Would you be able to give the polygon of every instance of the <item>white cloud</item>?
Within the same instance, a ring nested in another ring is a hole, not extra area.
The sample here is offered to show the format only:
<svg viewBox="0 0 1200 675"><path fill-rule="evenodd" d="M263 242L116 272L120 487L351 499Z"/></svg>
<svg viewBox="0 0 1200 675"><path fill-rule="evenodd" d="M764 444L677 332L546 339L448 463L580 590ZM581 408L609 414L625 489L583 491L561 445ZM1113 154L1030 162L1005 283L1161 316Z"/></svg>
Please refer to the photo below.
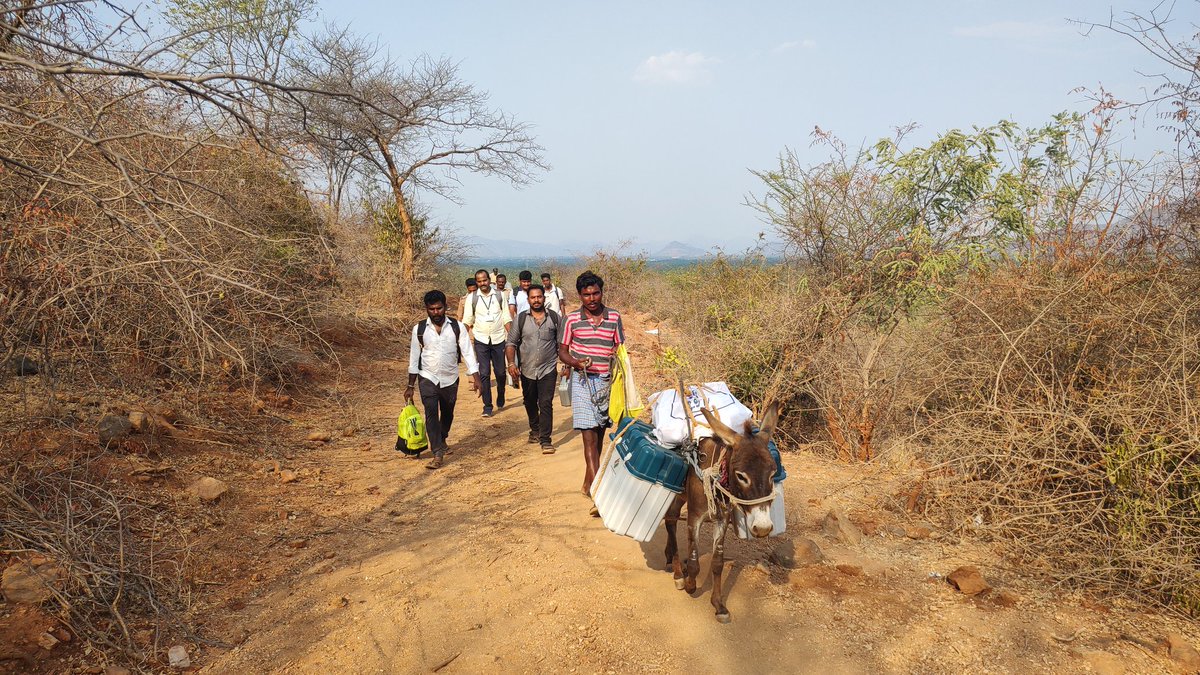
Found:
<svg viewBox="0 0 1200 675"><path fill-rule="evenodd" d="M634 81L652 84L690 84L707 82L710 78L709 67L720 63L719 59L708 57L699 52L670 51L666 53L649 57L638 66L634 74Z"/></svg>
<svg viewBox="0 0 1200 675"><path fill-rule="evenodd" d="M808 50L815 49L817 45L816 41L808 38L798 41L788 41L775 46L771 51L775 54L783 54L798 49L803 49Z"/></svg>
<svg viewBox="0 0 1200 675"><path fill-rule="evenodd" d="M1076 33L1075 29L1064 23L1008 21L1000 21L987 24L955 27L952 31L953 35L959 37L986 39L1028 41L1048 40L1064 38Z"/></svg>

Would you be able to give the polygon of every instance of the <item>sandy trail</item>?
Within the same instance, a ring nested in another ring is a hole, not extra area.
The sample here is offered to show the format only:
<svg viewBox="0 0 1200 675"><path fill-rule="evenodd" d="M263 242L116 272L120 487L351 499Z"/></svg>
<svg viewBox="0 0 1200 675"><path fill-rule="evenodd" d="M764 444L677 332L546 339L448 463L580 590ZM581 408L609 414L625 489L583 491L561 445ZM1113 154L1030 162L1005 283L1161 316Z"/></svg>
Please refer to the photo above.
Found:
<svg viewBox="0 0 1200 675"><path fill-rule="evenodd" d="M842 546L820 535L817 522L834 503L850 509L869 501L872 488L854 469L785 449L789 539L813 538L829 557L825 563L787 570L766 562L779 540L729 541L727 578L731 625L717 624L710 606L707 555L701 560L703 584L695 598L675 589L663 556L664 531L646 545L612 534L587 513L590 503L579 492L583 469L581 441L570 428L569 409L555 408L557 454L546 456L525 441L528 427L518 393L493 419L480 418L481 404L462 383L447 466L437 472L393 452L394 420L400 406L404 359L363 356L346 364L347 402L365 423L353 443L334 444L305 454L301 461L322 469L323 481L306 487L314 524L286 535L305 538L289 573L268 586L228 623L236 647L207 660L207 672L590 672L813 673L1090 671L1092 652L1115 659L1132 672L1160 672L1168 662L1144 648L1111 637L1130 628L1077 605L1066 606L1024 591L1021 605L1010 609L963 597L944 583L928 580L931 568L945 572L985 555L956 542L866 536L860 545ZM1065 645L1052 637L1081 629L1086 637Z"/></svg>

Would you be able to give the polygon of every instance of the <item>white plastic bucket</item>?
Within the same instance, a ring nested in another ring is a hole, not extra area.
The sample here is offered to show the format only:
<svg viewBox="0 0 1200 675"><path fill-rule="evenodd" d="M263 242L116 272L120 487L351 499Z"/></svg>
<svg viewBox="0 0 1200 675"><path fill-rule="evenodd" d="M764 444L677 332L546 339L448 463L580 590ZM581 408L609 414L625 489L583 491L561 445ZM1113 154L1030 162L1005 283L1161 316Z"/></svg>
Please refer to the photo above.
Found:
<svg viewBox="0 0 1200 675"><path fill-rule="evenodd" d="M560 376L558 387L558 394L560 405L564 407L571 407L571 378L568 376Z"/></svg>

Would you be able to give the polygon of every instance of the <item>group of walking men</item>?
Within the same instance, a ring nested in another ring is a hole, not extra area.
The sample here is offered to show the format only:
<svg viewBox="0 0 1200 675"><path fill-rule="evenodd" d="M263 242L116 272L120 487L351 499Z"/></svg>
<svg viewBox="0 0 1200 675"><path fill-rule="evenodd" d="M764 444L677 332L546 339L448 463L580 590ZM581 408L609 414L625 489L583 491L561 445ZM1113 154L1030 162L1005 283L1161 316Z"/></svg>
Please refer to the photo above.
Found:
<svg viewBox="0 0 1200 675"><path fill-rule="evenodd" d="M467 283L468 293L460 299L459 321L447 316L446 295L440 290L431 290L423 296L427 316L412 329L406 401L411 402L418 392L422 401L430 450L433 456L425 466L432 470L443 467L458 389L458 364L465 361L472 389L483 402L482 417L490 417L505 407L505 372L512 378L513 385L521 390L529 424L528 444L540 444L543 454L552 454L553 403L560 361L564 377L571 376L573 427L582 433L585 461L583 491L586 495L598 467L603 429L608 425L608 406L612 356L625 337L620 314L603 303L604 280L589 270L575 280L581 307L563 315L566 298L547 273L541 275L542 285L533 284L531 271L520 272L518 288L509 289L505 275L480 269ZM495 377L495 399L492 390L493 373Z"/></svg>

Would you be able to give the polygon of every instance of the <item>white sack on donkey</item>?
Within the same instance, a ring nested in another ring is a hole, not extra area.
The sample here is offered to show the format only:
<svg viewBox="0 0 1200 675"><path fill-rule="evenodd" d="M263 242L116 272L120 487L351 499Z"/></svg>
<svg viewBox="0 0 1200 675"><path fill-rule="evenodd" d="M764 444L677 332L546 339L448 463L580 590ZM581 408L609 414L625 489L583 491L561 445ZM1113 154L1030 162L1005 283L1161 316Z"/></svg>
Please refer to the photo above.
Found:
<svg viewBox="0 0 1200 675"><path fill-rule="evenodd" d="M694 440L713 436L713 431L706 423L700 409L704 407L712 411L723 424L734 429L742 429L745 423L753 418L753 412L734 397L725 382L709 382L698 386L692 385L687 387L687 403L696 422L694 429ZM651 406L655 438L663 445L677 447L688 441L689 421L677 390L670 389L656 393L648 398Z"/></svg>

